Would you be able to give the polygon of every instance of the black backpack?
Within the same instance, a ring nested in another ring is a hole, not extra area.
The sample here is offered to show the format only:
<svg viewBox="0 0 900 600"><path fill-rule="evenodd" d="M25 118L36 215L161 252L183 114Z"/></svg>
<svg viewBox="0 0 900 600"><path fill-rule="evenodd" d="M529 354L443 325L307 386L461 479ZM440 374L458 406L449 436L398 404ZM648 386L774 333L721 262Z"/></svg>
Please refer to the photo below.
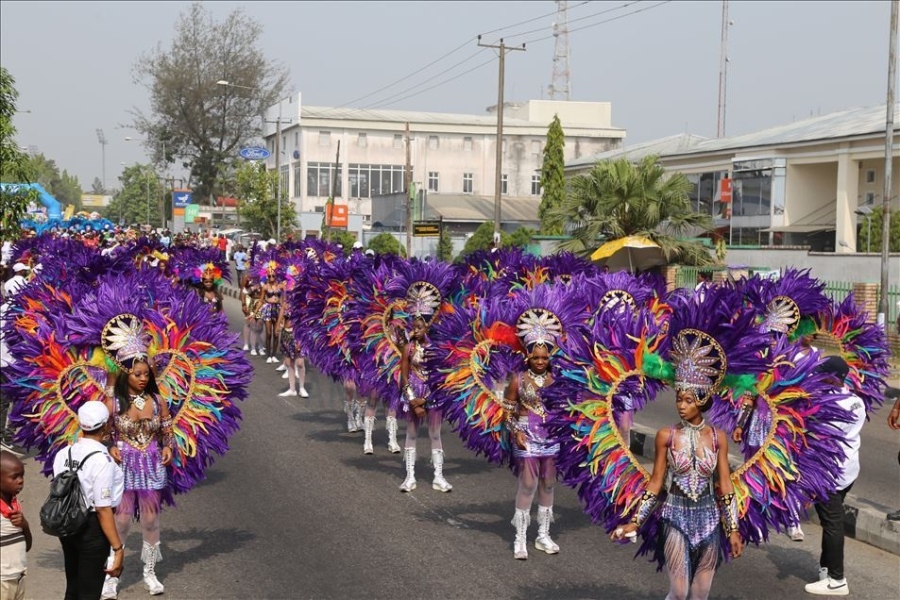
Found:
<svg viewBox="0 0 900 600"><path fill-rule="evenodd" d="M72 468L71 446L68 452L68 470L62 472L54 477L51 482L50 492L40 510L40 520L43 531L49 535L60 537L68 537L79 533L84 527L90 514L90 509L85 503L81 490L78 474L88 458L102 451L95 451L88 454L83 458L77 468Z"/></svg>

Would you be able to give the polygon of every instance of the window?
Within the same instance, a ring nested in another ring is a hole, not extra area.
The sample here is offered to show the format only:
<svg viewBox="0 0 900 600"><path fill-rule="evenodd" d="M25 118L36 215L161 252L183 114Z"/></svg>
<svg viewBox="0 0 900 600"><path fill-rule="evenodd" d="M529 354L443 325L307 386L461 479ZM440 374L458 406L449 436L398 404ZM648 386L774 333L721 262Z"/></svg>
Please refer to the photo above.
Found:
<svg viewBox="0 0 900 600"><path fill-rule="evenodd" d="M333 183L336 183L335 197L342 197L342 169L339 167L337 171L337 181L333 182L332 177L334 173L334 165L331 163L326 163L310 162L307 167L307 196L312 197L330 197Z"/></svg>
<svg viewBox="0 0 900 600"><path fill-rule="evenodd" d="M873 192L866 192L865 195L865 203L866 205L870 205L874 203L875 199L875 193Z"/></svg>
<svg viewBox="0 0 900 600"><path fill-rule="evenodd" d="M438 149L439 145L439 137L435 135L433 135L428 137L428 148L432 150L434 150Z"/></svg>
<svg viewBox="0 0 900 600"><path fill-rule="evenodd" d="M281 198L287 198L289 193L290 188L289 186L290 166L286 164L287 165L281 165L279 171L280 171L279 184L279 190Z"/></svg>
<svg viewBox="0 0 900 600"><path fill-rule="evenodd" d="M507 195L508 193L508 175L506 174L502 174L501 177L501 195Z"/></svg>
<svg viewBox="0 0 900 600"><path fill-rule="evenodd" d="M320 131L319 134L318 145L320 146L327 147L331 145L331 131Z"/></svg>
<svg viewBox="0 0 900 600"><path fill-rule="evenodd" d="M507 140L503 138L501 147L502 149L502 153L505 154L506 154L507 150Z"/></svg>
<svg viewBox="0 0 900 600"><path fill-rule="evenodd" d="M428 191L435 192L439 192L439 176L438 172L428 172Z"/></svg>
<svg viewBox="0 0 900 600"><path fill-rule="evenodd" d="M467 151L471 151L473 148L473 138L468 136L463 138L463 149Z"/></svg>
<svg viewBox="0 0 900 600"><path fill-rule="evenodd" d="M463 173L463 193L469 194L473 193L473 173Z"/></svg>
<svg viewBox="0 0 900 600"><path fill-rule="evenodd" d="M302 169L300 163L295 163L294 166L293 193L293 197L300 197L302 194L301 184L302 182Z"/></svg>
<svg viewBox="0 0 900 600"><path fill-rule="evenodd" d="M531 179L531 195L537 196L541 194L541 175L533 175Z"/></svg>
<svg viewBox="0 0 900 600"><path fill-rule="evenodd" d="M542 145L540 140L532 140L532 154L535 156L540 156L542 153Z"/></svg>
<svg viewBox="0 0 900 600"><path fill-rule="evenodd" d="M394 134L393 139L393 148L398 149L399 149L403 148L403 138L402 134Z"/></svg>
<svg viewBox="0 0 900 600"><path fill-rule="evenodd" d="M358 135L358 146L361 147L367 147L367 134L361 131Z"/></svg>
<svg viewBox="0 0 900 600"><path fill-rule="evenodd" d="M299 131L295 131L294 134L294 147L295 149L299 149Z"/></svg>
<svg viewBox="0 0 900 600"><path fill-rule="evenodd" d="M401 165L385 165L349 164L349 172L350 198L369 198L374 195L398 193L403 191L403 186L405 167Z"/></svg>
<svg viewBox="0 0 900 600"><path fill-rule="evenodd" d="M867 169L865 175L865 184L874 184L876 181L876 174L874 169Z"/></svg>
<svg viewBox="0 0 900 600"><path fill-rule="evenodd" d="M285 133L281 138L281 150L283 153L286 149L287 145L287 136Z"/></svg>
<svg viewBox="0 0 900 600"><path fill-rule="evenodd" d="M267 139L266 144L267 149L269 150L270 154L274 152L274 143L273 139Z"/></svg>

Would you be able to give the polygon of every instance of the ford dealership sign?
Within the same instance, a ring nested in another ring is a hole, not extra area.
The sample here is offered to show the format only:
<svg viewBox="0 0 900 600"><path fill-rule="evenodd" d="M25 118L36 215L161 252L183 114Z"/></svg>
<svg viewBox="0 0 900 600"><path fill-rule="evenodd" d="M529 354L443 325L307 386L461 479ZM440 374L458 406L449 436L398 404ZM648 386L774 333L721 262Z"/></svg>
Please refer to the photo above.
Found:
<svg viewBox="0 0 900 600"><path fill-rule="evenodd" d="M241 149L239 153L241 157L247 160L262 160L266 159L270 156L270 152L265 147L246 147Z"/></svg>

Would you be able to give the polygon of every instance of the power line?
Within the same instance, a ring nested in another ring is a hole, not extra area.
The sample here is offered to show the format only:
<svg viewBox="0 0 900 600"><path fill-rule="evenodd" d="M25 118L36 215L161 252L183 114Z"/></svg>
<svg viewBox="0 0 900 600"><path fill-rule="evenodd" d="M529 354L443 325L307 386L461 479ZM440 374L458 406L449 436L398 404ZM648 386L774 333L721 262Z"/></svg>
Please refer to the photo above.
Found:
<svg viewBox="0 0 900 600"><path fill-rule="evenodd" d="M568 21L569 24L617 11L639 3L644 0L633 0L633 1L625 3L619 6L607 9ZM508 38L520 37L529 34L541 32L546 30L546 27L539 28L519 33L506 36Z"/></svg>
<svg viewBox="0 0 900 600"><path fill-rule="evenodd" d="M429 63L407 75L393 82L355 99L341 104L335 107L336 109L345 107L356 103L376 95L405 81L451 56L477 39L477 36L473 36L464 41L463 43ZM513 24L501 27L481 34L482 36L514 28L542 19L555 15L556 11L548 13ZM573 9L590 3L590 0L586 0L572 7ZM389 99L391 97L377 101L375 104L379 104ZM476 55L472 55L463 61L464 62L472 59ZM409 90L400 91L401 94ZM462 63L457 63L457 66Z"/></svg>
<svg viewBox="0 0 900 600"><path fill-rule="evenodd" d="M387 105L394 104L403 100L414 97L441 86L451 82L486 66L494 61L496 57L491 57L486 61L479 64L478 65L458 74L451 78L413 93L394 100ZM373 107L376 108L384 108L384 106Z"/></svg>
<svg viewBox="0 0 900 600"><path fill-rule="evenodd" d="M594 23L568 30L570 34L579 31L592 28L604 24L608 23L641 13L662 6L671 2L673 0L666 0L656 4L621 15L620 15ZM553 34L524 42L527 44L533 44L553 38Z"/></svg>

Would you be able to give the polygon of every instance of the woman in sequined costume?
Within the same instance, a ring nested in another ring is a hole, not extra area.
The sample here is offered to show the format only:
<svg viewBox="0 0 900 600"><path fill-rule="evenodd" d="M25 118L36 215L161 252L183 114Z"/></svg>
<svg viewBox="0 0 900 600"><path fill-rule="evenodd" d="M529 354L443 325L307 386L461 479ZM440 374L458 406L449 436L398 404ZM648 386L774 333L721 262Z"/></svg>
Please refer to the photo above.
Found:
<svg viewBox="0 0 900 600"><path fill-rule="evenodd" d="M631 522L613 531L612 539L617 540L633 536L655 510L667 473L671 473L672 483L660 509L661 537L666 570L670 585L667 599L686 599L701 600L707 598L723 552L720 545L721 527L725 528L733 559L741 555L743 546L737 527L737 516L728 460L727 434L707 424L702 412L712 404L711 397L702 398L693 390L681 387L676 394L676 406L681 420L678 424L659 430L656 436L656 452L652 475ZM717 499L712 481L717 474L720 495Z"/></svg>
<svg viewBox="0 0 900 600"><path fill-rule="evenodd" d="M245 322L243 330L244 347L244 351L250 350L252 356L257 356L260 349L260 338L262 334L262 323L256 310L261 294L261 287L258 280L246 273L243 278L240 299Z"/></svg>
<svg viewBox="0 0 900 600"><path fill-rule="evenodd" d="M266 363L278 363L276 355L278 347L277 323L280 308L284 294L285 283L277 281L276 268L273 262L266 268L266 277L263 283L258 311L260 320L265 324L265 350L268 355Z"/></svg>
<svg viewBox="0 0 900 600"><path fill-rule="evenodd" d="M213 312L221 312L223 308L223 298L222 293L219 287L216 283L211 270L204 270L200 284L197 289L204 303L208 305Z"/></svg>
<svg viewBox="0 0 900 600"><path fill-rule="evenodd" d="M289 383L289 389L278 395L284 397L293 396L310 397L305 388L305 380L306 370L304 357L301 353L299 344L294 337L291 303L284 301L281 306L276 328L280 331L280 347L284 360L284 364Z"/></svg>
<svg viewBox="0 0 900 600"><path fill-rule="evenodd" d="M526 371L512 375L506 388L504 397L507 414L507 426L513 442L513 455L518 473L518 487L515 503L515 515L512 523L515 527L514 557L521 560L528 559L526 533L530 521L531 507L536 493L538 497L538 515L539 530L534 547L549 554L559 553L559 547L551 538L549 533L554 499L554 486L556 479L556 458L559 452L559 444L550 438L545 428L547 414L541 393L553 380L550 370L550 350L546 341L527 346Z"/></svg>
<svg viewBox="0 0 900 600"><path fill-rule="evenodd" d="M410 492L416 488L415 471L417 431L422 422L426 420L431 443L432 459L434 470L433 489L443 492L451 491L452 487L443 476L444 453L442 448L441 429L443 414L441 410L429 404L430 394L427 383L428 375L425 369L425 355L430 345L427 336L429 328L428 316L420 315L413 316L412 328L408 342L401 347L400 378L402 410L406 415L407 422L404 455L406 470L406 478L399 488L403 492Z"/></svg>
<svg viewBox="0 0 900 600"><path fill-rule="evenodd" d="M115 378L112 397L107 398L106 403L113 420L111 456L122 465L125 475L125 491L121 502L116 510L116 524L120 538L126 542L132 520L140 521L143 540L141 558L144 564L143 581L151 595L161 594L165 589L155 575L155 564L162 558L160 550L160 515L162 503L172 504L172 495L167 483L166 466L172 461L173 453L172 419L166 402L160 398L155 376L146 354L120 363L122 367ZM102 598L116 598L118 580L115 578L107 578Z"/></svg>

